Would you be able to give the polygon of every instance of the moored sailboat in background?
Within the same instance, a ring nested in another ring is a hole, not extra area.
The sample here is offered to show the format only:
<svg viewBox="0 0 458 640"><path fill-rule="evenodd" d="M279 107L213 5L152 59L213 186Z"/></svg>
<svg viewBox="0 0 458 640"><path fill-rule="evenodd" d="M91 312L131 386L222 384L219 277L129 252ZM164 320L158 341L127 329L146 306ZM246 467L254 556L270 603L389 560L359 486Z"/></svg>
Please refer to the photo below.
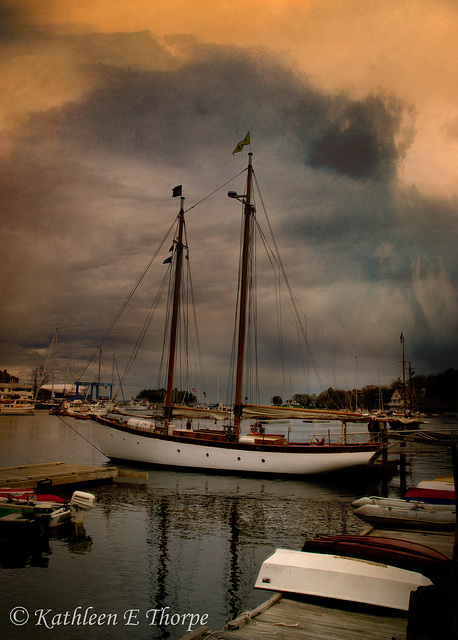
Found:
<svg viewBox="0 0 458 640"><path fill-rule="evenodd" d="M237 338L233 411L229 412L174 404L175 368L180 307L185 234L184 199L180 191L181 203L170 262L174 269L171 302L166 396L162 416L138 419L117 415L93 416L95 436L99 447L106 457L175 467L241 473L304 475L335 472L366 466L380 451L380 445L372 442L358 443L320 441L316 443L291 442L282 435L267 434L263 425L259 421L263 419L305 419L339 420L345 423L360 420L362 415L343 411L311 410L288 407L277 407L248 404L244 388L244 372L250 301L250 280L253 256L252 237L257 213L253 201L253 177L252 154L249 153L246 187L243 196L229 191L228 196L243 203L243 226L237 311ZM191 421L193 417L223 421L222 429L205 428L193 429ZM242 420L255 420L250 433L241 435ZM173 421L182 418L189 420L185 428L176 425Z"/></svg>

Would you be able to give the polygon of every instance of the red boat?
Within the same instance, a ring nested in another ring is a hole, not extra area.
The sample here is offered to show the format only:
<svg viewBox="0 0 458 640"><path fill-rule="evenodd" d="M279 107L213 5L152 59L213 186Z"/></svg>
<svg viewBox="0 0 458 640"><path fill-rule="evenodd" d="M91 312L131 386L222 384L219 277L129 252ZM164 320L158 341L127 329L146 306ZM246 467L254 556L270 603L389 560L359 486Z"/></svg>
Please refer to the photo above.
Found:
<svg viewBox="0 0 458 640"><path fill-rule="evenodd" d="M448 504L455 505L455 490L428 489L416 487L418 488L412 488L408 490L405 496L405 500L425 502L432 504Z"/></svg>
<svg viewBox="0 0 458 640"><path fill-rule="evenodd" d="M61 504L67 502L62 498L56 495L48 494L36 493L36 491L31 489L15 489L2 488L0 491L0 498L6 498L12 500L36 502L49 502Z"/></svg>
<svg viewBox="0 0 458 640"><path fill-rule="evenodd" d="M329 555L338 555L381 563L420 573L427 577L434 582L438 582L448 578L450 573L451 562L445 555L427 546L401 539L393 539L384 537L353 535L344 536L340 535L320 538L306 541L302 549L305 552L321 553Z"/></svg>

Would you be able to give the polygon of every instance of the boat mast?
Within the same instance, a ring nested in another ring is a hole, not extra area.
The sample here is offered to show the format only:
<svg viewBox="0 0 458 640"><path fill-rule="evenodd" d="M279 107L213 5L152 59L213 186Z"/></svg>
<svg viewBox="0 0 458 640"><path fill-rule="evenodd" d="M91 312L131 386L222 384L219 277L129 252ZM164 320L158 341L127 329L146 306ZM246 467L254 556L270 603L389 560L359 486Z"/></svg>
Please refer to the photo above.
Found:
<svg viewBox="0 0 458 640"><path fill-rule="evenodd" d="M251 203L252 185L252 154L250 151L249 155L246 192L242 200L244 207L244 227L241 271L239 316L238 339L237 361L235 394L234 415L234 434L237 440L240 435L240 428L242 412L243 373L247 315L248 295L248 276L250 255L251 233L251 220L255 210Z"/></svg>
<svg viewBox="0 0 458 640"><path fill-rule="evenodd" d="M178 216L179 222L178 235L175 244L176 257L175 270L175 276L173 294L173 302L171 324L171 331L169 353L168 371L165 403L164 410L166 420L170 421L172 417L172 404L173 384L175 360L179 308L180 298L181 276L183 256L183 240L184 218L184 203L185 197L180 197L181 204Z"/></svg>
<svg viewBox="0 0 458 640"><path fill-rule="evenodd" d="M401 333L402 355L402 372L403 394L403 413L405 418L407 414L406 409L406 392L405 369L405 356L404 337L402 333Z"/></svg>

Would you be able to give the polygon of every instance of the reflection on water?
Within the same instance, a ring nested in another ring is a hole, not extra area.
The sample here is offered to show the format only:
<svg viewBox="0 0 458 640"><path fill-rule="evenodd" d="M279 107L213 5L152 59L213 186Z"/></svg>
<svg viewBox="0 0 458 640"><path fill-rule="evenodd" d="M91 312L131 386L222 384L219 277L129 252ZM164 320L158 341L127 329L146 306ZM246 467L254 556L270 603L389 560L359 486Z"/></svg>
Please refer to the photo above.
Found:
<svg viewBox="0 0 458 640"><path fill-rule="evenodd" d="M228 620L266 600L269 594L254 591L253 585L261 563L277 547L301 549L305 539L326 535L359 533L367 527L352 514L351 501L364 495L381 493L381 482L378 476L352 478L347 481L326 479L307 480L211 475L148 468L148 481L87 487L98 498L95 508L86 515L85 530L68 529L42 540L35 549L19 549L15 559L0 560L0 636L17 640L50 638L50 630L35 624L34 612L42 608L60 612L89 607L98 613L116 613L118 624L110 626L67 626L54 629L54 636L65 640L94 639L126 640L177 639L187 632L186 624L172 624L170 615L192 613L209 616L206 624L213 629L221 628ZM0 466L62 460L83 464L105 465L108 461L73 432L64 432L65 426L55 417L37 415L0 422ZM437 474L451 474L450 453L442 450L423 456L410 456L407 461L407 482L409 486ZM29 623L15 628L9 620L9 610L19 605L26 607L31 616ZM151 625L146 613L151 609L169 611L170 617ZM387 493L400 496L400 476L396 474L387 480ZM125 611L138 610L138 624L126 625Z"/></svg>
<svg viewBox="0 0 458 640"><path fill-rule="evenodd" d="M57 528L49 530L37 529L28 537L18 542L10 540L3 540L0 549L0 568L22 568L28 566L47 568L52 557L52 540L58 540L66 544L70 553L81 554L91 552L92 538L86 534L85 527L81 524L75 525L69 522Z"/></svg>

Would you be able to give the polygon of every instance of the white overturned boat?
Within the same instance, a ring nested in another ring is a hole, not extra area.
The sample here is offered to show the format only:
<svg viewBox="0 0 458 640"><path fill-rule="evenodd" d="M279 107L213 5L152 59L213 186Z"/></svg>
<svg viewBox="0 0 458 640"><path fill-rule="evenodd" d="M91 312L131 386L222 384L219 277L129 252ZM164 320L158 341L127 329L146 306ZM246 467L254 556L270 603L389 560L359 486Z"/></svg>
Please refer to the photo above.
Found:
<svg viewBox="0 0 458 640"><path fill-rule="evenodd" d="M456 509L454 505L447 504L441 505L434 504L418 501L410 501L403 499L401 499L373 496L363 497L352 502L352 507L355 509L367 505L374 505L388 508L390 507L395 508L410 509L419 508L429 510L448 511L452 510L455 514Z"/></svg>
<svg viewBox="0 0 458 640"><path fill-rule="evenodd" d="M422 504L415 503L402 506L392 506L375 503L377 504L365 504L354 509L354 514L365 522L380 528L410 529L447 530L453 530L456 526L456 509L451 508L447 509L434 509L434 505L430 505L426 507Z"/></svg>
<svg viewBox="0 0 458 640"><path fill-rule="evenodd" d="M418 482L417 487L418 489L437 490L444 491L448 491L455 492L455 483L451 480L439 480L427 480Z"/></svg>
<svg viewBox="0 0 458 640"><path fill-rule="evenodd" d="M430 580L419 573L371 561L339 556L282 549L277 549L274 554L263 563L256 581L255 588L355 602L408 611L410 594L420 586L427 586L433 584Z"/></svg>

